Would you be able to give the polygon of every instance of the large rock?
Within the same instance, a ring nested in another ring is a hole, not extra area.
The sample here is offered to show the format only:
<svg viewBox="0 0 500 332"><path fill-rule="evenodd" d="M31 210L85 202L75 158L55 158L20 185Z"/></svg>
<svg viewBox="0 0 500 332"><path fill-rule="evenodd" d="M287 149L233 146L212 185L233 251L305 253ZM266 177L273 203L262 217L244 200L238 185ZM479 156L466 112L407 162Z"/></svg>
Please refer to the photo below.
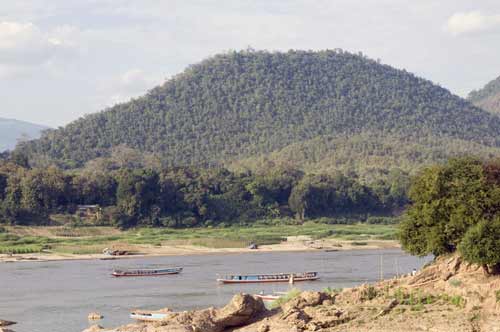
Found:
<svg viewBox="0 0 500 332"><path fill-rule="evenodd" d="M209 308L203 310L172 313L162 321L151 323L140 323L127 325L114 329L104 331L111 332L221 332L228 328L242 326L250 323L261 316L266 310L262 300L247 294L236 294L229 304L220 309ZM89 329L83 332L93 332L101 331L100 329L92 330Z"/></svg>
<svg viewBox="0 0 500 332"><path fill-rule="evenodd" d="M293 309L302 309L306 307L313 307L322 304L326 300L331 300L332 298L328 296L328 294L322 292L307 291L300 293L300 295L290 300L282 305L283 312L286 313Z"/></svg>
<svg viewBox="0 0 500 332"><path fill-rule="evenodd" d="M215 320L216 323L225 327L231 327L244 325L253 318L254 318L259 314L265 311L265 308L262 300L246 294L239 294L234 296L231 302L223 308L216 311Z"/></svg>

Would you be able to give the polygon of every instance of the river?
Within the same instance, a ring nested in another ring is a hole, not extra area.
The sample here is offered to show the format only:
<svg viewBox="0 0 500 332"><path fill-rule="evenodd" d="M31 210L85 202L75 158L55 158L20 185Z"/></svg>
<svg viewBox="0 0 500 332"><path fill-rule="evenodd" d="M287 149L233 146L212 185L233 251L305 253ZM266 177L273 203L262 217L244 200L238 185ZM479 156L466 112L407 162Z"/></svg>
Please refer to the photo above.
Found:
<svg viewBox="0 0 500 332"><path fill-rule="evenodd" d="M14 326L16 332L79 332L89 326L87 319L88 313L96 311L106 316L99 324L108 327L129 323L129 310L134 308L153 309L168 307L176 311L225 305L236 292L256 293L262 290L266 292L289 290L289 284L218 285L215 280L218 274L318 271L321 279L313 282L296 283L295 287L306 290L321 290L327 287L348 287L378 280L382 273L384 278L389 278L399 273L408 273L414 268L419 268L431 258L418 258L407 255L397 249L386 250L363 250L328 252L293 252L198 255L142 258L104 261L100 260L8 263L0 264L0 318L19 322ZM132 267L148 265L183 266L185 271L178 275L158 277L126 278L114 278L109 275L114 267Z"/></svg>

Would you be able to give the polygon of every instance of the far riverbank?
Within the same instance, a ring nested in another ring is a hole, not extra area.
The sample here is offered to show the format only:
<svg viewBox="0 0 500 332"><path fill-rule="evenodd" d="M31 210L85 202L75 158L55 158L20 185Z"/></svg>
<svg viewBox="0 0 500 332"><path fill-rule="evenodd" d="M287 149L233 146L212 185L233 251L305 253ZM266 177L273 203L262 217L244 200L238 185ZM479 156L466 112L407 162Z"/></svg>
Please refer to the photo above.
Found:
<svg viewBox="0 0 500 332"><path fill-rule="evenodd" d="M371 240L363 242L353 241L323 240L310 240L306 237L305 239L288 241L277 244L267 245L262 245L258 249L238 248L213 248L191 245L167 245L163 246L139 245L133 246L133 251L131 255L117 256L111 256L103 254L87 254L53 253L47 252L24 254L15 254L11 255L5 254L0 254L0 262L24 262L31 261L35 262L71 260L82 260L105 259L119 260L124 259L148 257L175 256L203 254L232 254L247 253L290 252L327 251L326 252L356 250L370 250L393 249L400 248L399 242L392 240Z"/></svg>
<svg viewBox="0 0 500 332"><path fill-rule="evenodd" d="M313 223L307 223L303 225L263 225L248 227L174 229L168 228L138 228L125 231L110 227L87 227L51 226L40 227L12 226L5 227L5 232L0 234L0 262L69 260L86 259L118 259L134 257L167 256L175 256L199 254L213 254L259 252L330 251L340 251L362 249L384 249L399 248L399 244L395 240L396 225L372 225L366 224L336 225ZM103 254L105 248L127 252L125 256L111 256ZM256 244L259 249L249 249L249 244Z"/></svg>

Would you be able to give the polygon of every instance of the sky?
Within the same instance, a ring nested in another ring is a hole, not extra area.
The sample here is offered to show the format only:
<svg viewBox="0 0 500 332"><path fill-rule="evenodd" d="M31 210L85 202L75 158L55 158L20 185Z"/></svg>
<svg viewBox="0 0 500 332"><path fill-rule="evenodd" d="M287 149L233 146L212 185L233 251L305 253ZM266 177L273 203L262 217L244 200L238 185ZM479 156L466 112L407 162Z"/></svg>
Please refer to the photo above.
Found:
<svg viewBox="0 0 500 332"><path fill-rule="evenodd" d="M369 57L428 79L463 97L500 75L500 0L223 0L0 0L0 117L12 118L56 127L64 125L80 117L141 95L193 64L218 53L249 48L282 51L293 49L317 50L341 48L351 52L361 52Z"/></svg>

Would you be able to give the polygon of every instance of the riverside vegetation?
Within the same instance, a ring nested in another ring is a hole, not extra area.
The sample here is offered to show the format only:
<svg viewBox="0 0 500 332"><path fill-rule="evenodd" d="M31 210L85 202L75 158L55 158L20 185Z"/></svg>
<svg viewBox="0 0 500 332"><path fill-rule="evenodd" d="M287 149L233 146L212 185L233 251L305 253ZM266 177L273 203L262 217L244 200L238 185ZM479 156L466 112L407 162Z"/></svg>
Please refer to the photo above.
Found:
<svg viewBox="0 0 500 332"><path fill-rule="evenodd" d="M49 225L58 221L48 216L56 214L66 215L66 223L116 226L123 229L139 226L183 228L206 226L250 225L259 220L282 218L284 223L300 223L308 219L321 219L327 223L354 223L362 220L372 223L392 223L393 211L401 209L406 202L406 191L409 181L408 174L395 170L385 180L370 184L363 184L354 177L348 177L340 173L332 174L306 174L294 168L276 167L256 172L235 173L222 168L206 169L187 168L159 169L118 167L106 170L88 169L65 171L55 167L43 168L32 168L14 155L0 162L0 223L16 225ZM102 210L96 218L84 221L73 215L78 205L97 204Z"/></svg>

